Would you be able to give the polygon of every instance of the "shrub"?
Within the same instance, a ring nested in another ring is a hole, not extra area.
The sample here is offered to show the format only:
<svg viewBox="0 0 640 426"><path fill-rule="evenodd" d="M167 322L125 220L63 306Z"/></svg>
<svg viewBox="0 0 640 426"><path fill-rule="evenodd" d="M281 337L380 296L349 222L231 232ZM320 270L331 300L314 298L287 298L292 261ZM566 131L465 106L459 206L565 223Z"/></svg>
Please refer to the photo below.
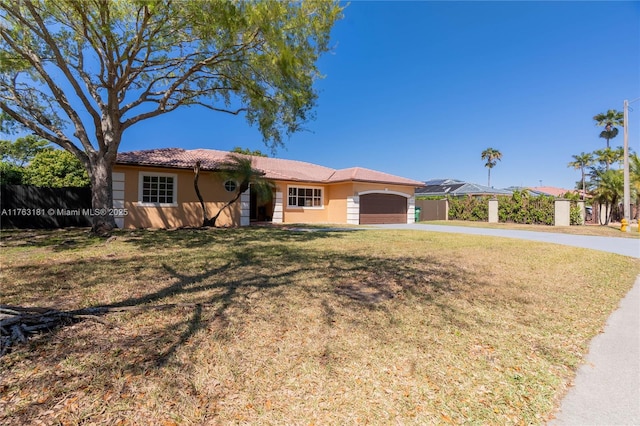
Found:
<svg viewBox="0 0 640 426"><path fill-rule="evenodd" d="M523 224L538 224L553 225L554 221L554 197L546 196L531 197L527 191L515 191L511 197L507 196L498 197L499 201L499 211L498 213L500 222L509 222Z"/></svg>
<svg viewBox="0 0 640 426"><path fill-rule="evenodd" d="M24 169L20 166L4 161L0 161L0 184L5 185L19 185L23 183L24 177Z"/></svg>
<svg viewBox="0 0 640 426"><path fill-rule="evenodd" d="M572 202L570 208L570 225L584 225L583 221L580 208L578 206L576 202Z"/></svg>
<svg viewBox="0 0 640 426"><path fill-rule="evenodd" d="M488 197L472 197L453 198L449 199L449 219L454 220L483 221L488 221Z"/></svg>
<svg viewBox="0 0 640 426"><path fill-rule="evenodd" d="M86 171L80 162L74 155L67 151L55 149L42 151L35 155L29 166L25 168L25 183L36 186L45 187L82 187L91 185Z"/></svg>
<svg viewBox="0 0 640 426"><path fill-rule="evenodd" d="M498 218L500 222L507 222L525 224L536 224L553 225L555 212L555 198L550 196L545 196L531 197L527 191L516 191L510 196L498 196ZM488 220L488 202L491 197L485 196L480 197L473 197L453 198L449 200L449 219L455 220L484 221Z"/></svg>

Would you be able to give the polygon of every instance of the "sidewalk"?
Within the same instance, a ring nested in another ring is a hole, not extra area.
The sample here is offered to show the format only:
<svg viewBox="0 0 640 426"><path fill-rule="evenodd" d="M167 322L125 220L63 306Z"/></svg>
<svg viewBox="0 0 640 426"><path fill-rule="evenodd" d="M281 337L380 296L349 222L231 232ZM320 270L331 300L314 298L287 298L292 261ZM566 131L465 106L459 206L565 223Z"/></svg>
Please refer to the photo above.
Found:
<svg viewBox="0 0 640 426"><path fill-rule="evenodd" d="M640 275L636 280L634 286L622 301L619 308L609 317L603 333L595 337L591 342L585 362L578 370L573 386L563 400L559 410L548 425L640 425Z"/></svg>

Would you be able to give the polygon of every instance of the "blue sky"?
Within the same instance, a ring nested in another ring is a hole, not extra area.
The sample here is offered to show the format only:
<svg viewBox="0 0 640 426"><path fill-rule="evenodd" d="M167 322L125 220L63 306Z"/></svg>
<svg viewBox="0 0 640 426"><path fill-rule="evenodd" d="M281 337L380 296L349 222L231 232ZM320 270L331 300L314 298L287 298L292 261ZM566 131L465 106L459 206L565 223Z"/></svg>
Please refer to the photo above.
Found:
<svg viewBox="0 0 640 426"><path fill-rule="evenodd" d="M277 157L310 162L338 169L359 166L419 180L435 178L455 178L486 185L488 172L480 153L490 146L502 152L503 158L491 172L491 186L552 186L573 188L581 173L567 167L573 155L606 147L591 117L609 109L623 110L623 100L640 98L640 2L515 1L433 2L354 1L345 8L344 19L337 23L332 34L333 51L320 59L319 66L325 78L317 82L319 97L315 120L307 124L308 131L293 135L276 153ZM229 150L236 146L268 152L257 129L250 127L243 118L191 107L140 123L126 132L119 151L166 147L201 148ZM631 148L640 152L640 101L631 104L629 140ZM622 129L611 145L622 146Z"/></svg>

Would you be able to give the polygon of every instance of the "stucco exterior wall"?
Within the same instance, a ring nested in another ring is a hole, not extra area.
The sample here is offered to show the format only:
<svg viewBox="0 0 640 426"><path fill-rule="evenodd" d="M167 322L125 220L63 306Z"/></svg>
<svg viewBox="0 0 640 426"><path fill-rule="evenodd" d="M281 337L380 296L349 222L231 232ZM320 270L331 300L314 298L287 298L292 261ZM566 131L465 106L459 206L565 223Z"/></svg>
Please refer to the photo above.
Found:
<svg viewBox="0 0 640 426"><path fill-rule="evenodd" d="M201 226L203 221L203 213L194 188L194 173L190 170L184 170L116 165L113 171L124 175L124 198L122 202L123 207L127 212L123 222L123 228L127 229L136 228L169 228L189 226ZM140 198L140 174L145 172L152 173L165 173L176 177L176 206L141 206L139 202ZM223 181L219 175L209 172L201 172L199 180L199 189L205 201L208 216L210 217L216 214L226 201L230 200L236 194L227 192L224 188ZM237 202L220 215L217 224L221 226L239 226L241 218L240 213L241 203ZM208 201L212 199L221 200L216 202Z"/></svg>
<svg viewBox="0 0 640 426"><path fill-rule="evenodd" d="M349 196L353 194L353 183L349 182L350 183L337 184L331 185L326 188L329 195L329 203L328 222L332 223L345 224L347 223L347 200Z"/></svg>
<svg viewBox="0 0 640 426"><path fill-rule="evenodd" d="M122 221L123 228L168 228L203 225L203 213L193 185L194 176L193 171L165 168L118 165L113 168L118 177L118 208L124 208L127 212ZM395 185L361 182L345 182L327 185L322 184L279 181L276 185L276 193L274 197L274 211L270 213L275 223L336 223L340 224L355 223L358 194L364 192L392 192L398 194L406 194L408 198L408 219L413 219L413 201L414 187L410 186ZM140 175L147 173L160 173L175 176L176 194L174 205L145 205L140 202L141 198ZM223 205L234 197L235 193L225 191L222 176L211 172L201 172L199 180L199 189L205 201L208 217L215 215ZM290 186L322 189L323 207L300 207L288 205L288 190ZM222 213L217 222L218 226L247 226L249 221L249 197L246 193L243 198Z"/></svg>
<svg viewBox="0 0 640 426"><path fill-rule="evenodd" d="M413 197L415 192L415 188L411 186L394 185L379 183L355 182L352 183L354 192L360 193L361 192L374 191L378 191L382 193L390 191L395 192L403 193L409 196Z"/></svg>
<svg viewBox="0 0 640 426"><path fill-rule="evenodd" d="M325 186L311 183L289 182L276 182L276 191L282 192L282 223L324 223L328 222L328 192ZM290 207L288 204L288 190L289 186L311 188L322 188L323 203L323 207Z"/></svg>
<svg viewBox="0 0 640 426"><path fill-rule="evenodd" d="M348 209L351 201L361 192L390 192L406 194L409 202L408 209L408 217L413 218L413 196L415 189L411 186L407 186L360 182L346 182L327 185L307 184L296 182L277 182L277 191L282 192L282 223L330 223L345 224L350 223L348 217ZM319 187L323 189L324 208L288 207L288 186L305 187Z"/></svg>

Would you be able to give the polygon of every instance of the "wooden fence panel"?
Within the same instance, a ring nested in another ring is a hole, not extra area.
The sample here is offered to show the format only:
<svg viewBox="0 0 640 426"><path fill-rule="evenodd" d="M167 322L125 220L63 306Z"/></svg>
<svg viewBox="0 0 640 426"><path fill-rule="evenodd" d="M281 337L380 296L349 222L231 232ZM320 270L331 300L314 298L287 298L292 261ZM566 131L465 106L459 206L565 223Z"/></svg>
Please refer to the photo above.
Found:
<svg viewBox="0 0 640 426"><path fill-rule="evenodd" d="M87 187L46 188L24 185L2 185L0 189L0 228L5 229L11 228L32 229L51 229L69 227L84 227L91 226L91 190Z"/></svg>
<svg viewBox="0 0 640 426"><path fill-rule="evenodd" d="M444 199L436 200L423 200L417 199L415 202L415 206L421 209L419 221L444 220L448 220L448 200Z"/></svg>

